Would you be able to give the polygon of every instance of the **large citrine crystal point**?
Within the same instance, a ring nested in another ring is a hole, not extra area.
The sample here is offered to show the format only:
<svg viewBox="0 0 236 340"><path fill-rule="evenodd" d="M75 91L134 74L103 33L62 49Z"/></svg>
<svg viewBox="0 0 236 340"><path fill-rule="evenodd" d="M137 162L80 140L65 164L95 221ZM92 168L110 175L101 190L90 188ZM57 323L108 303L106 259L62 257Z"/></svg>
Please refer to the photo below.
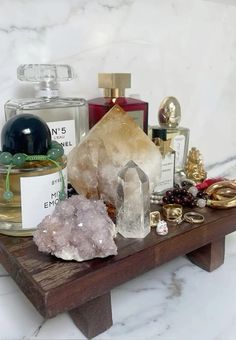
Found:
<svg viewBox="0 0 236 340"><path fill-rule="evenodd" d="M160 176L161 156L159 150L155 145L129 115L119 106L115 105L89 132L83 141L71 151L68 157L68 174L69 180L76 190L87 197L95 199L101 198L105 201L115 205L117 186L117 174L131 159L148 175L151 192L158 183Z"/></svg>

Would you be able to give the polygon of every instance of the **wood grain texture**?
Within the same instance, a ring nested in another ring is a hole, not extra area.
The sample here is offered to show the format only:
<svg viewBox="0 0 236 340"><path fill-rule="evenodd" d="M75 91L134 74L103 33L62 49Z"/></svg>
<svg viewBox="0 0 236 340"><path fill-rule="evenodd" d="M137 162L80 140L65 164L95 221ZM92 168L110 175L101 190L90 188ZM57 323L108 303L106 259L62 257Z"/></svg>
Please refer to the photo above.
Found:
<svg viewBox="0 0 236 340"><path fill-rule="evenodd" d="M199 211L205 215L205 223L192 225L184 223L178 226L169 224L169 234L165 236L158 236L153 229L145 239L125 239L121 236L117 236L118 255L102 259L95 259L81 263L71 261L67 262L45 254L38 252L37 248L30 237L24 238L17 238L0 235L0 258L5 268L9 272L32 303L44 317L52 317L61 312L73 310L99 297L109 294L111 289L155 267L178 256L191 253L197 249L201 248L201 256L205 257L205 269L213 270L220 264L220 260L215 260L215 253L223 251L222 244L217 246L218 240L223 240L224 236L236 230L236 208L225 211L219 211L206 208ZM195 260L200 265L203 260ZM210 248L203 247L210 244ZM218 257L223 259L222 254Z"/></svg>
<svg viewBox="0 0 236 340"><path fill-rule="evenodd" d="M113 325L112 320L111 297L111 293L106 294L101 296L94 299L75 309L70 311L69 313L74 322L78 327L88 338L92 338L108 329Z"/></svg>
<svg viewBox="0 0 236 340"><path fill-rule="evenodd" d="M188 254L187 255L191 262L192 262L197 265L203 269L208 271L210 272L216 269L224 263L225 247L225 237L223 237L218 240L212 242Z"/></svg>

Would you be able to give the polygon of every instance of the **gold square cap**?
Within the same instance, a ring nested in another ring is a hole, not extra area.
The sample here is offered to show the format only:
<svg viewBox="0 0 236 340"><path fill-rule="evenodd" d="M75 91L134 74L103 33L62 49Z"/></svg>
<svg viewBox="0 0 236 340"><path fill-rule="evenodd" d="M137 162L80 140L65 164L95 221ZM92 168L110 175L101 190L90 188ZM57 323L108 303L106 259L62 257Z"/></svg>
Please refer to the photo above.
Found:
<svg viewBox="0 0 236 340"><path fill-rule="evenodd" d="M110 89L123 89L130 88L131 86L131 74L129 73L99 73L98 76L98 86L99 88Z"/></svg>

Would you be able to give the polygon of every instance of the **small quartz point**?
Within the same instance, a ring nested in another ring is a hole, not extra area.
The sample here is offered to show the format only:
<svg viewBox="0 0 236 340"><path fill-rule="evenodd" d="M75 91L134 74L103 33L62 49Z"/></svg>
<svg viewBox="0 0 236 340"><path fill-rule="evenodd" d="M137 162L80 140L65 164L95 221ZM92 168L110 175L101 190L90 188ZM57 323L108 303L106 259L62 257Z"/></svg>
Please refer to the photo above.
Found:
<svg viewBox="0 0 236 340"><path fill-rule="evenodd" d="M136 163L131 160L119 171L118 175L117 198L117 205L116 203L117 215L116 219L117 227L117 231L126 238L144 238L150 231L150 204L149 181L147 176Z"/></svg>
<svg viewBox="0 0 236 340"><path fill-rule="evenodd" d="M91 259L97 257L104 257L117 254L117 247L113 239L116 235L115 226L107 213L105 204L101 201L97 201L89 200L80 195L75 195L64 201L59 202L52 214L45 217L34 233L34 241L38 247L39 251L49 253L65 260L71 260L82 261Z"/></svg>

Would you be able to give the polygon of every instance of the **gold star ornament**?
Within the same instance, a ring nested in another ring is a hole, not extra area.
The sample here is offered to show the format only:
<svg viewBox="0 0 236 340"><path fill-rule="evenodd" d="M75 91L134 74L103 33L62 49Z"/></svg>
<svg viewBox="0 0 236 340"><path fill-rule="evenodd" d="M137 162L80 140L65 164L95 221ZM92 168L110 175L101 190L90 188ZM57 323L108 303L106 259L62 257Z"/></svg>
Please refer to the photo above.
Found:
<svg viewBox="0 0 236 340"><path fill-rule="evenodd" d="M171 139L169 139L165 141L159 138L155 138L154 142L158 147L159 145L159 149L163 157L167 155L168 153L173 152L173 150L170 146L171 142Z"/></svg>

